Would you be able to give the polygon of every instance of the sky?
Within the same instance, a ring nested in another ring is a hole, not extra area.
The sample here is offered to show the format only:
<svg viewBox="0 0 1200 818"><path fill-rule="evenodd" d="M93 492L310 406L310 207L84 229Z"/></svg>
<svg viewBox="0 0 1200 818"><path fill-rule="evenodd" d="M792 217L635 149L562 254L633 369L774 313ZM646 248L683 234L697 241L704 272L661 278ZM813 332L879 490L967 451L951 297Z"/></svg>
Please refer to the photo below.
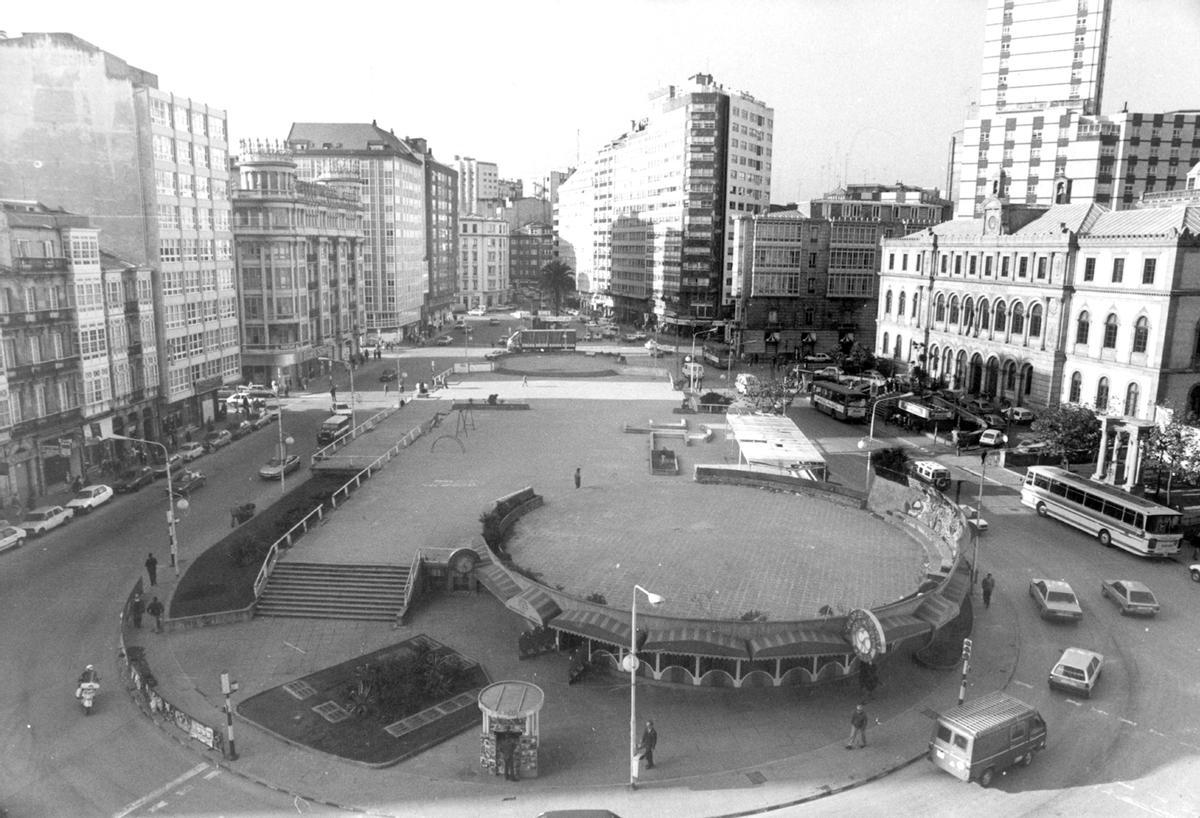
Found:
<svg viewBox="0 0 1200 818"><path fill-rule="evenodd" d="M376 122L400 136L425 137L440 162L462 155L497 163L501 177L529 180L576 164L577 157L623 133L631 121L646 116L649 92L703 71L727 88L745 91L775 108L772 202L783 203L814 197L848 180L945 188L948 142L978 100L986 0L548 0L361 3L261 2L153 3L131 0L12 3L0 16L0 28L11 36L34 31L68 31L159 77L159 87L228 111L232 154L240 138L285 138L293 121ZM1103 109L1151 112L1200 108L1200 72L1195 69L1195 48L1200 39L1200 3L1195 0L1114 0Z"/></svg>

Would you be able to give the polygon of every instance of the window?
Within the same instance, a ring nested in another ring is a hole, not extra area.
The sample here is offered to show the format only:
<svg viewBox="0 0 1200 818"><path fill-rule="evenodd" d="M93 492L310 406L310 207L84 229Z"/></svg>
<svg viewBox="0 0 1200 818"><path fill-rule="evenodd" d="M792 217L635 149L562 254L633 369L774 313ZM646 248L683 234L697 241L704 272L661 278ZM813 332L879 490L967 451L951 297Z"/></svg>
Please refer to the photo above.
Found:
<svg viewBox="0 0 1200 818"><path fill-rule="evenodd" d="M954 324L959 324L959 303L957 295L953 295L950 300L949 323Z"/></svg>
<svg viewBox="0 0 1200 818"><path fill-rule="evenodd" d="M1107 411L1109 399L1109 382L1107 377L1101 377L1098 383L1096 393L1095 408L1098 413L1103 413Z"/></svg>
<svg viewBox="0 0 1200 818"><path fill-rule="evenodd" d="M1094 280L1096 262L1096 258L1087 258L1085 261L1083 279L1086 283Z"/></svg>
<svg viewBox="0 0 1200 818"><path fill-rule="evenodd" d="M904 317L906 310L906 293L902 291L899 295L897 306L897 317Z"/></svg>
<svg viewBox="0 0 1200 818"><path fill-rule="evenodd" d="M884 332L882 338L881 353L885 355L887 354L889 345L889 333Z"/></svg>
<svg viewBox="0 0 1200 818"><path fill-rule="evenodd" d="M1042 305L1034 305L1030 311L1029 324L1029 334L1031 338L1035 338L1040 337L1042 320Z"/></svg>
<svg viewBox="0 0 1200 818"><path fill-rule="evenodd" d="M1137 319L1134 330L1132 352L1144 354L1146 350L1148 338L1148 319L1144 316Z"/></svg>
<svg viewBox="0 0 1200 818"><path fill-rule="evenodd" d="M892 310L892 293L889 289L885 295L884 312L885 315L890 315Z"/></svg>
<svg viewBox="0 0 1200 818"><path fill-rule="evenodd" d="M1154 282L1156 266L1156 259L1151 258L1149 259L1145 259L1144 263L1142 281L1142 285L1152 285Z"/></svg>
<svg viewBox="0 0 1200 818"><path fill-rule="evenodd" d="M1112 283L1121 283L1123 280L1124 258L1118 258L1114 259L1112 273Z"/></svg>
<svg viewBox="0 0 1200 818"><path fill-rule="evenodd" d="M1136 416L1138 411L1139 387L1136 383L1130 383L1127 389L1124 408L1124 415L1129 416Z"/></svg>
<svg viewBox="0 0 1200 818"><path fill-rule="evenodd" d="M1014 335L1022 335L1024 332L1024 305L1018 302L1013 305L1012 309L1011 330Z"/></svg>
<svg viewBox="0 0 1200 818"><path fill-rule="evenodd" d="M969 329L973 327L974 323L974 300L970 297L965 297L963 303L963 326Z"/></svg>
<svg viewBox="0 0 1200 818"><path fill-rule="evenodd" d="M935 303L935 320L941 322L945 320L945 295L939 294ZM1198 324L1196 338L1197 350L1196 354L1200 356L1200 324Z"/></svg>
<svg viewBox="0 0 1200 818"><path fill-rule="evenodd" d="M1077 321L1076 336L1075 344L1087 344L1088 340L1090 323L1088 311L1084 311L1079 314Z"/></svg>
<svg viewBox="0 0 1200 818"><path fill-rule="evenodd" d="M1082 377L1079 372L1074 372L1071 377L1069 393L1068 398L1068 402L1073 403L1078 403L1080 399L1081 393Z"/></svg>
<svg viewBox="0 0 1200 818"><path fill-rule="evenodd" d="M990 324L990 310L988 301L985 299L981 299L979 303L979 324L980 328L985 330L989 328Z"/></svg>
<svg viewBox="0 0 1200 818"><path fill-rule="evenodd" d="M998 332L1003 332L1006 327L1006 304L1002 301L997 301L995 308L995 314L994 329Z"/></svg>
<svg viewBox="0 0 1200 818"><path fill-rule="evenodd" d="M920 304L920 292L914 294L912 305L912 318L916 319L918 317L918 313Z"/></svg>
<svg viewBox="0 0 1200 818"><path fill-rule="evenodd" d="M1044 258L1038 258L1037 263L1037 272L1036 276L1038 280L1043 280L1046 278L1047 270L1047 259L1043 257Z"/></svg>
<svg viewBox="0 0 1200 818"><path fill-rule="evenodd" d="M1105 327L1102 347L1105 349L1115 349L1118 329L1118 323L1116 314L1109 314L1105 322Z"/></svg>
<svg viewBox="0 0 1200 818"><path fill-rule="evenodd" d="M1028 263L1029 259L1026 257L1021 257L1018 261L1018 277L1022 279L1027 278L1028 272Z"/></svg>

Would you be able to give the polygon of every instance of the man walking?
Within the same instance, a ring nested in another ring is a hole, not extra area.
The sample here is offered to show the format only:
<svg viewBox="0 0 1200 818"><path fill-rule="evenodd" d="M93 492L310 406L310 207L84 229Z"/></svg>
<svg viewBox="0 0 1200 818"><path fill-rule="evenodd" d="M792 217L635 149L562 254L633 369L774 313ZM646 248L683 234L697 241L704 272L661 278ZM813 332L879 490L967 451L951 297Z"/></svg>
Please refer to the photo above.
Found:
<svg viewBox="0 0 1200 818"><path fill-rule="evenodd" d="M157 570L157 561L152 552L148 554L148 556L144 563L151 586L156 586Z"/></svg>
<svg viewBox="0 0 1200 818"><path fill-rule="evenodd" d="M990 571L984 578L981 583L982 596L985 608L990 608L990 603L995 586L995 581Z"/></svg>
<svg viewBox="0 0 1200 818"><path fill-rule="evenodd" d="M653 769L655 765L653 752L657 743L657 733L651 720L647 720L645 728L638 746L638 752L641 758L645 759L647 769Z"/></svg>
<svg viewBox="0 0 1200 818"><path fill-rule="evenodd" d="M581 487L581 468L577 467L574 473L574 485L577 490Z"/></svg>
<svg viewBox="0 0 1200 818"><path fill-rule="evenodd" d="M136 594L131 604L130 610L134 626L140 630L142 626L142 620L145 609L145 604L141 594Z"/></svg>
<svg viewBox="0 0 1200 818"><path fill-rule="evenodd" d="M515 754L518 742L517 734L507 731L498 735L497 747L506 780L511 781L520 781L516 768Z"/></svg>
<svg viewBox="0 0 1200 818"><path fill-rule="evenodd" d="M866 744L865 732L868 718L863 704L859 702L851 718L851 726L852 728L849 740L846 746L847 750L854 749L856 741L859 742L859 746L865 748Z"/></svg>
<svg viewBox="0 0 1200 818"><path fill-rule="evenodd" d="M155 618L155 633L162 633L162 617L165 610L161 601L155 596L149 604L146 609L149 614Z"/></svg>

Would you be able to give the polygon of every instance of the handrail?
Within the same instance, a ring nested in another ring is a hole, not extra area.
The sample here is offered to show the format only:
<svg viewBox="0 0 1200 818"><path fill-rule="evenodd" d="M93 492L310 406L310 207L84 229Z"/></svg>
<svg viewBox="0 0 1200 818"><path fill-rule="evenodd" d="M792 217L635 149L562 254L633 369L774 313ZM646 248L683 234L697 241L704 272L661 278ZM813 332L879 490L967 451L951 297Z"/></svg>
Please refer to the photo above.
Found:
<svg viewBox="0 0 1200 818"><path fill-rule="evenodd" d="M313 454L310 459L310 466L328 458L331 452L343 445L347 445L360 435L375 428L382 421L398 410L398 407L387 407L351 429L350 433L337 439L323 447Z"/></svg>
<svg viewBox="0 0 1200 818"><path fill-rule="evenodd" d="M416 580L419 575L423 559L422 549L418 548L410 564L410 568L407 582L405 586L401 607L396 616L396 626L400 626L404 617L407 613L415 592L415 586Z"/></svg>

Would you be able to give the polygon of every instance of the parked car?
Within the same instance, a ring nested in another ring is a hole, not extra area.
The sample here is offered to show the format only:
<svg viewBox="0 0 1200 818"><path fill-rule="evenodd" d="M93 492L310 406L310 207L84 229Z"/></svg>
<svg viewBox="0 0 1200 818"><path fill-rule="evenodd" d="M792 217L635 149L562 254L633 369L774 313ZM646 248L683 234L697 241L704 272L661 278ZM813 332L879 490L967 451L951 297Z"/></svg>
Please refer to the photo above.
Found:
<svg viewBox="0 0 1200 818"><path fill-rule="evenodd" d="M190 495L192 491L205 485L207 480L206 475L198 471L186 469L177 477L172 480L171 491L173 497L186 497Z"/></svg>
<svg viewBox="0 0 1200 818"><path fill-rule="evenodd" d="M114 491L110 486L102 484L93 484L82 487L66 505L77 513L88 513L111 499L114 495Z"/></svg>
<svg viewBox="0 0 1200 818"><path fill-rule="evenodd" d="M963 503L958 505L960 509L966 517L968 524L974 527L981 533L987 531L989 527L988 521L980 516L977 517L977 510L975 506Z"/></svg>
<svg viewBox="0 0 1200 818"><path fill-rule="evenodd" d="M1039 610L1039 614L1045 619L1057 619L1077 622L1082 619L1083 613L1076 596L1069 584L1064 581L1033 578L1029 585L1029 594L1034 600Z"/></svg>
<svg viewBox="0 0 1200 818"><path fill-rule="evenodd" d="M1019 424L1027 424L1032 423L1035 418L1034 413L1025 407L1010 407L1004 410L1004 413L1011 422Z"/></svg>
<svg viewBox="0 0 1200 818"><path fill-rule="evenodd" d="M491 326L499 326L501 322L499 318L495 317L490 317L487 323Z"/></svg>
<svg viewBox="0 0 1200 818"><path fill-rule="evenodd" d="M825 364L832 363L833 357L825 353L814 353L805 356L803 360L807 363L818 363Z"/></svg>
<svg viewBox="0 0 1200 818"><path fill-rule="evenodd" d="M990 401L974 398L967 401L965 408L971 412L980 415L993 411L993 407Z"/></svg>
<svg viewBox="0 0 1200 818"><path fill-rule="evenodd" d="M1200 563L1196 563L1191 565L1190 565L1189 569L1191 578L1194 581L1200 583Z"/></svg>
<svg viewBox="0 0 1200 818"><path fill-rule="evenodd" d="M395 370L387 369L381 373L378 380L383 383L389 383L398 380L398 376Z"/></svg>
<svg viewBox="0 0 1200 818"><path fill-rule="evenodd" d="M434 340L435 345L442 346L448 346L454 343L453 339L449 336L444 335L438 337Z"/></svg>
<svg viewBox="0 0 1200 818"><path fill-rule="evenodd" d="M1008 422L1005 416L990 411L983 416L983 420L988 426L998 428L1004 428Z"/></svg>
<svg viewBox="0 0 1200 818"><path fill-rule="evenodd" d="M114 484L115 490L120 493L128 493L136 491L154 481L155 477L153 470L147 466L137 466L126 469L119 474Z"/></svg>
<svg viewBox="0 0 1200 818"><path fill-rule="evenodd" d="M834 366L826 366L813 372L813 380L823 380L839 382L843 374L842 370L838 367Z"/></svg>
<svg viewBox="0 0 1200 818"><path fill-rule="evenodd" d="M1080 648L1071 647L1066 649L1049 674L1048 682L1051 689L1059 689L1080 694L1089 699L1100 675L1104 660L1103 654Z"/></svg>
<svg viewBox="0 0 1200 818"><path fill-rule="evenodd" d="M74 509L58 506L43 506L30 511L21 522L21 527L25 529L29 536L38 536L70 521L74 515Z"/></svg>
<svg viewBox="0 0 1200 818"><path fill-rule="evenodd" d="M273 458L259 470L259 476L264 479L281 479L281 476L292 473L300 468L300 457L294 454L289 454L282 461L278 458Z"/></svg>
<svg viewBox="0 0 1200 818"><path fill-rule="evenodd" d="M0 528L0 551L6 550L12 548L19 547L27 537L27 531L23 528L15 526L4 526Z"/></svg>
<svg viewBox="0 0 1200 818"><path fill-rule="evenodd" d="M348 416L352 415L351 405L348 402L336 401L332 403L330 408L331 414L338 415L344 415Z"/></svg>
<svg viewBox="0 0 1200 818"><path fill-rule="evenodd" d="M263 428L279 418L279 412L273 411L264 411L254 418L251 422L252 427L257 430Z"/></svg>
<svg viewBox="0 0 1200 818"><path fill-rule="evenodd" d="M1007 436L1001 430L988 428L979 435L978 446L989 448L1003 448L1007 442Z"/></svg>
<svg viewBox="0 0 1200 818"><path fill-rule="evenodd" d="M232 442L232 437L229 431L224 428L219 430L215 430L207 434L204 441L204 448L209 451L214 451Z"/></svg>
<svg viewBox="0 0 1200 818"><path fill-rule="evenodd" d="M202 456L205 452L203 444L197 441L191 441L183 443L176 453L186 462L190 462Z"/></svg>
<svg viewBox="0 0 1200 818"><path fill-rule="evenodd" d="M1044 454L1050 447L1050 443L1046 441L1036 440L1027 440L1022 442L1015 447L1014 451L1023 454Z"/></svg>
<svg viewBox="0 0 1200 818"><path fill-rule="evenodd" d="M476 307L467 311L468 316L481 317L486 315L486 309L482 307Z"/></svg>
<svg viewBox="0 0 1200 818"><path fill-rule="evenodd" d="M238 421L228 424L227 429L230 434L232 440L237 440L245 437L251 433L256 428L248 421Z"/></svg>
<svg viewBox="0 0 1200 818"><path fill-rule="evenodd" d="M165 463L157 463L151 467L155 478L158 479L164 478L169 470L174 475L183 469L184 465L182 457L177 454L171 454Z"/></svg>
<svg viewBox="0 0 1200 818"><path fill-rule="evenodd" d="M1138 614L1152 616L1156 615L1160 609L1160 605L1154 595L1146 585L1138 581L1126 580L1104 580L1101 584L1101 592L1103 597L1112 600L1120 609L1121 615Z"/></svg>

